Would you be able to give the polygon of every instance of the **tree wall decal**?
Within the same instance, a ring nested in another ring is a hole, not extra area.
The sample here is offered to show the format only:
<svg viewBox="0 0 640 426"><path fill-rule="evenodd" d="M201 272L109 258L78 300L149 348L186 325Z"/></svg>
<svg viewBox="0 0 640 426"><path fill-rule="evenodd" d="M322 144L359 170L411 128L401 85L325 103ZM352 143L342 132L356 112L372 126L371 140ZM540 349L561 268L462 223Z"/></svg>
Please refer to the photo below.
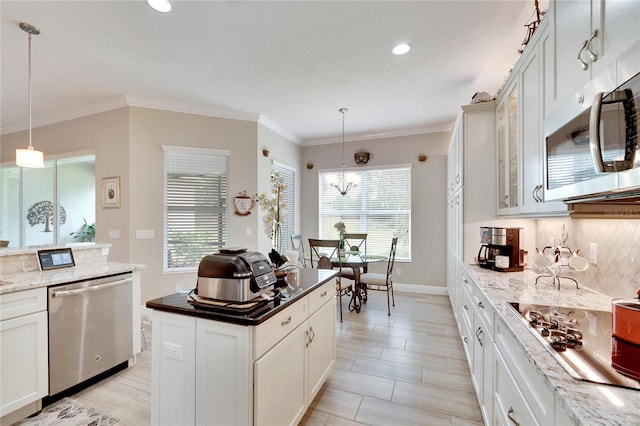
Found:
<svg viewBox="0 0 640 426"><path fill-rule="evenodd" d="M27 220L32 227L38 224L45 223L45 228L43 232L51 232L50 226L52 225L54 208L52 201L40 201L35 203L28 209ZM60 205L59 212L59 220L60 224L64 224L66 221L66 210Z"/></svg>

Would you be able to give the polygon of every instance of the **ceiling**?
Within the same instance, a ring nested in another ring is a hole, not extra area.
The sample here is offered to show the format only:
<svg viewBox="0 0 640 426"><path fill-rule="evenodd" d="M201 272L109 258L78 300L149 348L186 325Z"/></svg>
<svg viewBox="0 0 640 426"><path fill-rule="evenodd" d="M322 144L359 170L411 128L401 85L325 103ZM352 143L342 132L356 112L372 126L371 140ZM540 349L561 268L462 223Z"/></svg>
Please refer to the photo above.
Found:
<svg viewBox="0 0 640 426"><path fill-rule="evenodd" d="M22 21L39 27L41 34L32 38L32 117L34 127L128 105L148 107L261 122L299 144L310 145L331 142L341 139L342 121L338 108L350 108L344 119L347 140L450 130L459 105L469 103L474 92L485 91L494 96L503 84L516 61L525 35L524 25L532 19L535 3L531 0L473 1L199 1L173 0L171 13L154 12L144 1L0 1L1 30L1 105L0 126L4 134L28 128L28 35L17 26ZM389 51L397 42L409 42L413 48L406 56L394 56Z"/></svg>

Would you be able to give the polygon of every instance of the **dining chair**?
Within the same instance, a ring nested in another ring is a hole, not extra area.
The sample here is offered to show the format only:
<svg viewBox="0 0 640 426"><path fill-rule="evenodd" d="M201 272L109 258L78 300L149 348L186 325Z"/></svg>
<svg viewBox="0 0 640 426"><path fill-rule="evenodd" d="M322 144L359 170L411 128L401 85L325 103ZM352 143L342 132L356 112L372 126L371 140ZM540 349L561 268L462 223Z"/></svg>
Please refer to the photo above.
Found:
<svg viewBox="0 0 640 426"><path fill-rule="evenodd" d="M367 233L346 233L342 235L345 242L345 249L351 252L357 252L364 257L366 254L366 245ZM342 276L352 279L355 279L355 271L350 267L342 267L341 270ZM360 274L368 272L366 266L360 269Z"/></svg>
<svg viewBox="0 0 640 426"><path fill-rule="evenodd" d="M291 245L291 250L294 250L298 252L298 260L300 264L304 267L306 267L306 261L304 257L305 256L304 247L303 237L301 233L295 234L290 235Z"/></svg>
<svg viewBox="0 0 640 426"><path fill-rule="evenodd" d="M378 273L368 273L361 274L358 285L362 286L366 286L367 290L386 291L387 295L388 314L390 317L390 303L389 292L391 292L391 298L392 306L395 306L394 294L393 290L392 275L396 252L398 238L396 237L392 239L391 248L388 261L386 274Z"/></svg>
<svg viewBox="0 0 640 426"><path fill-rule="evenodd" d="M337 257L340 263L341 259L339 251L340 244L340 240L331 240L309 239L310 253L310 264L312 268L321 269L333 269L333 265L331 259L333 256ZM340 322L343 322L342 297L351 294L351 300L355 298L354 285L354 281L350 279L342 277L339 267L338 275L336 277L336 294L339 300L340 318ZM350 302L348 306L352 304Z"/></svg>

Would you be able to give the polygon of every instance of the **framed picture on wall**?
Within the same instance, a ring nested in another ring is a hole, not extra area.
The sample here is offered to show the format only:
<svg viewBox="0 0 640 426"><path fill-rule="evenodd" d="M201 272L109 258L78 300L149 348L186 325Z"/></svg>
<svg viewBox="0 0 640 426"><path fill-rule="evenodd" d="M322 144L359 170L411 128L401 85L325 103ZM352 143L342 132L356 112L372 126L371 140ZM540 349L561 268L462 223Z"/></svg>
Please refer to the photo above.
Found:
<svg viewBox="0 0 640 426"><path fill-rule="evenodd" d="M120 208L120 176L110 177L103 178L103 208Z"/></svg>

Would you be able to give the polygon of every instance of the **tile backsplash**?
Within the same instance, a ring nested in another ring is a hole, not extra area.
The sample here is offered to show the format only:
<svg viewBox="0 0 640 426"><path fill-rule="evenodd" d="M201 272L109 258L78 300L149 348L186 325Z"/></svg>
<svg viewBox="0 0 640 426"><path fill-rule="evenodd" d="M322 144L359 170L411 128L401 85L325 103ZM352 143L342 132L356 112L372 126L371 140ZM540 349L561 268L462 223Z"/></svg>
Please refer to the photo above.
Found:
<svg viewBox="0 0 640 426"><path fill-rule="evenodd" d="M614 298L632 298L640 287L640 220L612 219L579 219L559 218L557 219L540 219L536 221L536 234L537 248L541 249L555 239L556 246L560 244L562 233L562 225L564 224L568 235L567 246L574 252L579 249L581 254L585 259L589 259L589 246L591 242L597 244L597 265L590 264L588 270L570 275L581 284L608 295ZM562 285L574 285L568 281L562 281Z"/></svg>

